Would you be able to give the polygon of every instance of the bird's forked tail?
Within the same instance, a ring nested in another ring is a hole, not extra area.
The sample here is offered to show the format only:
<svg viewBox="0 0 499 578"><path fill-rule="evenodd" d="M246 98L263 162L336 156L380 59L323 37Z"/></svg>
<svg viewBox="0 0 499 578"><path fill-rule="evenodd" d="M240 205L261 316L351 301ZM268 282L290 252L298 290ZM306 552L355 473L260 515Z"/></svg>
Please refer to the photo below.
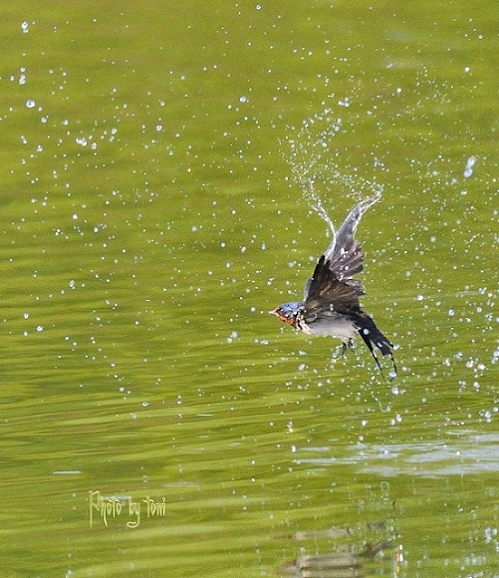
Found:
<svg viewBox="0 0 499 578"><path fill-rule="evenodd" d="M356 327L359 334L362 338L369 350L382 374L383 374L381 366L376 352L379 351L383 356L387 356L391 359L393 366L393 373L391 372L391 379L395 378L397 374L397 369L392 351L393 345L379 329L378 329L373 320L369 315L363 313L361 317L356 322Z"/></svg>

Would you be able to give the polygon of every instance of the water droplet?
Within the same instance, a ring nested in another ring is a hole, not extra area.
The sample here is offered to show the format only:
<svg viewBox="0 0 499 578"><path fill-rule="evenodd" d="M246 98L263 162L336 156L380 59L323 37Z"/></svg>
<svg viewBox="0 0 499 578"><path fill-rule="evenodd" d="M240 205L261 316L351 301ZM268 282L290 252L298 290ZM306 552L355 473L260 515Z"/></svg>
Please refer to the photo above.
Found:
<svg viewBox="0 0 499 578"><path fill-rule="evenodd" d="M464 179L465 178L469 178L473 173L473 166L474 166L476 162L476 158L475 156L471 156L467 161L463 174Z"/></svg>

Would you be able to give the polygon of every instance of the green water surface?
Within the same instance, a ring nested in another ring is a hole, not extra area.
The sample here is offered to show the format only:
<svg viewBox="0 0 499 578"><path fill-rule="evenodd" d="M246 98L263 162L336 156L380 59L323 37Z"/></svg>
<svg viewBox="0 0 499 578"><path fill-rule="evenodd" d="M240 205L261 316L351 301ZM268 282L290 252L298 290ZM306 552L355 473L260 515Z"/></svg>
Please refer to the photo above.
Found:
<svg viewBox="0 0 499 578"><path fill-rule="evenodd" d="M489 2L234 2L90 2L2 6L0 146L0 324L2 339L0 398L1 487L0 577L226 577L289 576L317 578L356 576L493 578L499 569L499 507L498 180L499 77L497 73L499 6ZM399 377L385 382L363 344L332 366L333 339L307 339L266 313L282 302L301 298L306 279L329 242L327 226L311 206L318 197L337 225L357 200L382 189L384 198L366 214L357 232L366 252L363 305L394 344Z"/></svg>

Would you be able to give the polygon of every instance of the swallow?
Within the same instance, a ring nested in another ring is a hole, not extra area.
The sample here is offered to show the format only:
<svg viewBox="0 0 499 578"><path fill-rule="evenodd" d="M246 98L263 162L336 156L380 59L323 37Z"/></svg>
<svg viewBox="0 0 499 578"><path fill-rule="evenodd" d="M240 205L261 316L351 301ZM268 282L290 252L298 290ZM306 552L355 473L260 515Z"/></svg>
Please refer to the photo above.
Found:
<svg viewBox="0 0 499 578"><path fill-rule="evenodd" d="M352 348L354 339L360 336L370 352L379 370L383 374L378 354L389 357L393 365L392 378L397 375L397 369L392 350L393 344L378 328L372 318L362 310L359 297L365 294L361 281L353 277L363 271L364 254L361 245L355 238L355 233L363 215L381 196L376 195L357 204L350 212L337 232L321 206L320 211L329 223L333 232L333 238L328 248L319 259L312 275L305 285L303 301L286 303L269 312L299 331L312 336L330 336L341 340L341 358L345 355L347 348Z"/></svg>

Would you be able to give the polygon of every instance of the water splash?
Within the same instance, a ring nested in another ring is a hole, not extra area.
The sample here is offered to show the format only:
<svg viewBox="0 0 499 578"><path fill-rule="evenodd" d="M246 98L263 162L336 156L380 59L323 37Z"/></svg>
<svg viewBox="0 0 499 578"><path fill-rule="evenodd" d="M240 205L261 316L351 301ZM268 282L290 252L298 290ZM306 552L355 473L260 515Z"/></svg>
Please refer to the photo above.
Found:
<svg viewBox="0 0 499 578"><path fill-rule="evenodd" d="M326 222L334 238L335 228L325 209L321 198L316 187L317 182L346 187L357 202L364 200L370 205L382 198L383 186L369 181L361 177L352 170L342 170L339 166L338 155L338 147L333 147L333 141L342 128L341 118L336 118L329 107L321 112L302 122L302 126L294 130L294 136L288 139L289 153L286 157L289 163L293 179L300 188L311 209L315 212Z"/></svg>

